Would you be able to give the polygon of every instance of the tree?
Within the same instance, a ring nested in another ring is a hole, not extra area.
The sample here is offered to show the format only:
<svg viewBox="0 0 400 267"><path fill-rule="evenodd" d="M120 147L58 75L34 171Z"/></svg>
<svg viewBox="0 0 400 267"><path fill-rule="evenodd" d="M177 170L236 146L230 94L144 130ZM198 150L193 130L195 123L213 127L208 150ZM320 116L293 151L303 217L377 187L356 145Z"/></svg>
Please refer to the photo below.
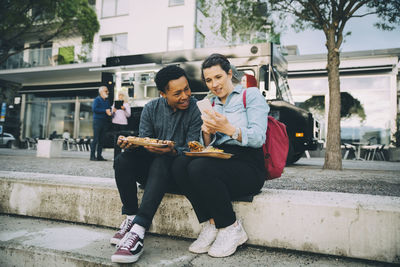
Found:
<svg viewBox="0 0 400 267"><path fill-rule="evenodd" d="M256 1L218 0L199 0L202 11L206 17L212 17L219 13L221 14L221 26L217 23L211 26L215 33L218 34L231 44L242 43L246 42L251 43L255 43L264 42L268 40L276 41L279 40L279 33L274 33L274 23L270 18L270 14L268 11L266 2ZM220 10L214 8L219 6Z"/></svg>
<svg viewBox="0 0 400 267"><path fill-rule="evenodd" d="M326 39L327 57L327 67L329 87L329 110L326 149L324 169L342 169L340 134L340 112L341 108L340 93L339 67L340 63L340 48L347 34L344 30L348 21L355 18L375 14L382 20L378 23L374 25L383 30L392 30L394 24L400 24L400 0L288 0L265 0L269 5L269 12L278 14L279 21L283 21L289 15L294 16L295 21L292 26L299 31L308 28L323 31ZM227 1L214 0L222 9L222 14L231 14L232 10L232 6L222 3ZM262 2L259 0L241 0L239 1L233 1L239 6L249 2L254 3ZM245 17L252 22L254 14L254 12L250 17L249 14L237 14L235 15ZM236 17L227 17L230 24L235 23Z"/></svg>
<svg viewBox="0 0 400 267"><path fill-rule="evenodd" d="M100 28L95 11L90 6L87 0L0 0L0 64L4 63L9 57L22 51L30 47L24 47L25 40L32 40L38 45L42 45L55 38L76 35L82 36L82 43L87 44L91 44L95 34Z"/></svg>

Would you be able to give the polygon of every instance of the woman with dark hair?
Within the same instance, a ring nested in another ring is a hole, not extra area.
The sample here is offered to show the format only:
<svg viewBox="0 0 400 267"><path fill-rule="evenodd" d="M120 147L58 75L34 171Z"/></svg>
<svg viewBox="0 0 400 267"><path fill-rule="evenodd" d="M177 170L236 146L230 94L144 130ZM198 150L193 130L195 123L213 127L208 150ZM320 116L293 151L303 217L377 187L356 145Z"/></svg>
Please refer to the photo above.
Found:
<svg viewBox="0 0 400 267"><path fill-rule="evenodd" d="M269 108L264 98L257 88L244 89L241 84L233 85L232 80L232 72L230 63L225 56L218 54L212 54L202 63L202 78L208 88L214 95L210 100L213 105L214 112L207 112L203 117L201 140L204 146L212 146L235 155L229 159L221 159L209 157L203 157L195 158L182 156L175 161L172 169L174 178L179 186L191 203L198 219L203 225L198 239L189 247L189 251L196 253L207 253L214 257L225 257L233 254L238 246L246 242L248 238L240 220L237 219L230 200L234 198L258 193L264 184L265 175L264 160L262 146L265 141L265 135L267 127L267 117ZM246 89L246 106L245 108L243 94Z"/></svg>

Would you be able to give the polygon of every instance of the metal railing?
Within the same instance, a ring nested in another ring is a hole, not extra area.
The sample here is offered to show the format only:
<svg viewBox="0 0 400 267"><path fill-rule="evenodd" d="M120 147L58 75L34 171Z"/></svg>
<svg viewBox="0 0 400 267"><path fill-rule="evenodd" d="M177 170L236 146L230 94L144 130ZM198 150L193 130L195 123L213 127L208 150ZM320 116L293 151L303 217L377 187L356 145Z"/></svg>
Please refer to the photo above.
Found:
<svg viewBox="0 0 400 267"><path fill-rule="evenodd" d="M7 61L0 65L0 69L13 69L26 68L50 66L56 66L68 64L73 64L89 62L104 62L107 57L125 55L129 54L129 50L125 48L121 47L116 44L107 42L102 42L97 44L97 49L90 49L88 45L74 45L57 48L41 48L27 49L8 58Z"/></svg>

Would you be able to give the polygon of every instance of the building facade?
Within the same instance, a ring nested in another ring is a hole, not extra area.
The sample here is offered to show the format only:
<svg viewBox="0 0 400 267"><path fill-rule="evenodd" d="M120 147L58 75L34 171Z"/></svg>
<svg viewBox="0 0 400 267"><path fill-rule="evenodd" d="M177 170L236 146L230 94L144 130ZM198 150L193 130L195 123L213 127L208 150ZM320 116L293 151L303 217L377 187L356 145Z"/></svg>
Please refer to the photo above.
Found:
<svg viewBox="0 0 400 267"><path fill-rule="evenodd" d="M393 135L397 130L396 123L399 113L400 77L398 73L399 68L400 48L391 49L349 52L341 53L340 74L340 85L342 94L342 106L350 105L350 114L341 118L341 139L343 143L353 143L357 142L389 145L393 139ZM300 56L296 55L288 56L289 68L289 83L295 103L300 106L306 102L322 125L322 136L326 136L329 100L329 92L326 65L326 54ZM320 109L322 101L324 109Z"/></svg>
<svg viewBox="0 0 400 267"><path fill-rule="evenodd" d="M105 64L106 57L124 55L187 49L204 46L205 38L198 30L201 20L197 20L198 10L196 0L155 0L143 1L121 0L94 0L90 2L98 17L100 28L99 32L95 35L92 47L80 45L82 39L78 36L53 40L47 44L40 47L34 45L36 40L26 40L25 47L30 48L12 57L0 67L0 80L4 81L1 86L6 86L10 83L19 85L20 103L17 107L10 105L10 109L18 108L21 123L20 138L47 138L55 131L59 137L67 130L72 138L86 138L92 136L92 114L91 107L93 99L97 96L97 90L100 85L105 85L109 86L112 81L102 78L101 72L88 70L98 68Z"/></svg>

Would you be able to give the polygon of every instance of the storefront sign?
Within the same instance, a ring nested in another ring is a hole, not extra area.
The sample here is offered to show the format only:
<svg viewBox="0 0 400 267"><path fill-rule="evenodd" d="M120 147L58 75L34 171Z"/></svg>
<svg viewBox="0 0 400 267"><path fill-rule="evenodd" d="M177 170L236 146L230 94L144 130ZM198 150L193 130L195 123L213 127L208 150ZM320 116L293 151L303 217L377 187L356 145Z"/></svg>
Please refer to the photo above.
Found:
<svg viewBox="0 0 400 267"><path fill-rule="evenodd" d="M0 122L4 122L5 121L6 111L6 104L4 101L2 104L0 118Z"/></svg>

